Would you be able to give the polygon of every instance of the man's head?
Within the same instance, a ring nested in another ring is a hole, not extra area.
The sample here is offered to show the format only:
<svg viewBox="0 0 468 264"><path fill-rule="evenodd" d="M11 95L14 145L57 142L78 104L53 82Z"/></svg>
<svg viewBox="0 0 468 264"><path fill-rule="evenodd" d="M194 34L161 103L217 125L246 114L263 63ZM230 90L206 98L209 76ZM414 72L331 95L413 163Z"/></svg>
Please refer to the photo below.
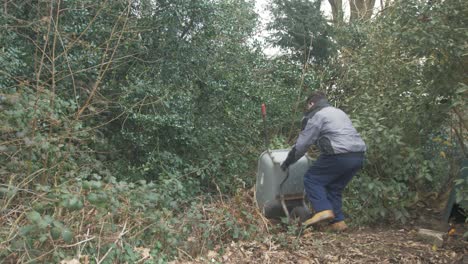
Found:
<svg viewBox="0 0 468 264"><path fill-rule="evenodd" d="M306 111L308 111L315 107L321 101L327 101L326 95L323 92L317 91L309 95L306 101Z"/></svg>

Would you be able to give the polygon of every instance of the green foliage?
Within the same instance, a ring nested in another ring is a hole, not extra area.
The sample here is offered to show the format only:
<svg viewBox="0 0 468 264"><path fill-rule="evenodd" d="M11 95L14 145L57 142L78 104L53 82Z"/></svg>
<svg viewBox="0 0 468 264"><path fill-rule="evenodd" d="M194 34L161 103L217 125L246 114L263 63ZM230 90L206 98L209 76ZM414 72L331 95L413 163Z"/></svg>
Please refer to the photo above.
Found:
<svg viewBox="0 0 468 264"><path fill-rule="evenodd" d="M352 212L363 212L356 224L386 218L404 221L408 216L407 208L426 192L444 187L444 170L462 145L449 135L450 109L462 109L466 96L464 69L466 65L466 1L435 1L430 5L417 1L399 1L377 16L373 23L331 28L320 13L320 1L273 1L275 43L293 55L267 59L253 40L257 21L253 1L170 1L166 0L118 1L63 0L57 1L7 1L0 8L2 31L0 38L0 200L3 224L0 230L0 259L10 259L14 262L59 262L78 253L104 263L133 263L142 260L142 249L148 250L150 261L168 262L183 251L194 256L208 249L222 250L218 245L234 240L255 239L262 235L264 223L247 205L254 203L237 190L251 187L255 178L251 176L257 157L264 149L260 104L266 102L268 129L272 148L283 148L299 125L300 105L306 93L319 88L326 89L334 102L350 114L369 147L367 166L349 188L345 206ZM284 243L296 230L291 226L287 234L276 238ZM309 53L312 67L304 62ZM456 181L459 187L467 182Z"/></svg>
<svg viewBox="0 0 468 264"><path fill-rule="evenodd" d="M447 178L446 172L450 165L448 158L458 158L456 140L450 136L449 128L451 119L450 110L458 99L456 91L459 83L464 83L463 71L466 34L459 29L467 26L467 17L455 15L468 12L468 5L462 1L434 1L431 5L418 1L398 1L387 9L370 24L354 24L350 27L342 28L336 39L343 45L342 54L331 68L336 76L330 84L330 92L344 109L350 114L368 146L367 163L363 172L353 183L350 190L351 200L346 202L351 211L365 212L362 221L370 221L391 215L395 218L403 221L407 218L406 208L428 192L439 192Z"/></svg>
<svg viewBox="0 0 468 264"><path fill-rule="evenodd" d="M112 137L110 143L128 163L124 164L125 179L144 179L150 181L179 181L183 186L181 195L189 197L200 191L215 191L214 179L224 192L231 190L231 186L239 185L238 178L229 176L245 173L253 151L244 147L261 142L256 128L260 128L257 122L261 95L257 84L253 82L256 65L261 57L246 41L253 33L256 16L252 11L253 3L224 1L199 4L185 1L180 1L170 5L161 5L160 13L146 14L150 9L140 7L144 15L137 23L137 28L152 28L143 32L135 50L142 60L135 60L118 82L112 82L114 87L105 93L120 95L114 99L118 106L112 110L112 116L120 117L103 132ZM151 0L141 5L158 7ZM160 24L174 27L173 31L168 31ZM255 128L245 131L246 126ZM232 155L240 152L244 155Z"/></svg>
<svg viewBox="0 0 468 264"><path fill-rule="evenodd" d="M327 60L329 56L333 53L332 42L330 35L331 28L327 23L324 17L321 13L320 9L322 1L316 1L296 0L292 1L276 0L271 3L271 12L274 19L268 26L268 29L272 31L271 42L276 46L280 47L284 50L292 53L292 58L297 61L303 63L309 62L321 63Z"/></svg>
<svg viewBox="0 0 468 264"><path fill-rule="evenodd" d="M79 249L82 256L92 256L107 263L134 261L141 259L138 248L148 248L152 259L172 260L182 250L194 255L209 249L220 248L217 246L232 240L250 239L260 234L258 226L261 222L246 204L251 203L250 197L237 195L232 199L213 204L209 209L204 201L193 201L186 205L183 214L176 215L174 208L167 208L181 201L174 198L170 200L159 185L142 182L134 183L120 182L111 176L101 180L80 180L75 182L69 181L54 188L38 185L35 190L14 202L31 202L32 206L28 207L24 217L17 218L15 223L10 223L13 230L12 236L2 240L6 250L0 252L1 258L26 250L27 255L22 256L22 262L30 260L40 261L47 259L57 263L67 256L73 256L75 250ZM83 202L80 208L67 208L64 204L72 204L73 199ZM44 257L44 252L54 253Z"/></svg>
<svg viewBox="0 0 468 264"><path fill-rule="evenodd" d="M1 7L0 19L6 32L0 36L0 89L0 117L3 121L0 126L0 206L8 215L0 233L1 247L0 258L17 257L19 262L32 261L58 262L76 252L71 245L76 242L83 254L110 262L137 262L140 258L135 247L151 247L151 257L165 262L178 254L177 248L182 247L192 229L174 214L184 212L195 196L213 192L233 193L252 179L247 173L261 143L259 106L266 96L262 77L257 74L267 62L256 45L248 40L255 30L256 20L252 1L119 1L103 2L62 0L64 1L7 3ZM237 224L238 217L250 222L254 219L250 213L223 209L215 213L219 224L202 217L194 228L206 237L207 242L200 252L221 240L247 238L256 231L254 226ZM118 239L115 235L129 230L133 236ZM196 211L204 205L196 203ZM193 216L198 215L195 211L187 214ZM183 232L176 227L183 226Z"/></svg>

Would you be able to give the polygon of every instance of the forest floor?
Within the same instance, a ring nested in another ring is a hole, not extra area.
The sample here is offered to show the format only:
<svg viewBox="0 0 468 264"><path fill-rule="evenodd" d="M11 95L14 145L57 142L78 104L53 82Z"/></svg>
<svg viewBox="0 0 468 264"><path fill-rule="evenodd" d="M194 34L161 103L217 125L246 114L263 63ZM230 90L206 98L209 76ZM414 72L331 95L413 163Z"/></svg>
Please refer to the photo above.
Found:
<svg viewBox="0 0 468 264"><path fill-rule="evenodd" d="M196 259L183 261L174 263L297 263L301 264L310 263L464 263L468 263L468 244L457 237L452 237L452 241L446 242L441 248L419 240L416 235L416 231L412 230L387 228L362 228L339 234L320 232L306 232L301 238L289 237L291 245L285 246L270 241L258 242L234 242L226 248L222 254L210 250L205 256L201 256Z"/></svg>
<svg viewBox="0 0 468 264"><path fill-rule="evenodd" d="M184 256L172 263L272 263L296 263L300 264L313 263L419 263L455 263L468 264L468 240L462 236L468 230L468 224L462 221L452 224L452 228L447 224L441 226L429 209L417 209L423 213L417 213L418 217L413 219L408 224L388 224L370 227L352 227L344 233L334 233L317 230L307 229L298 236L298 232L284 226L282 231L276 231L257 240L251 241L231 241L195 258ZM438 245L432 240L423 239L417 232L421 229L446 230L443 234L443 243ZM448 233L446 228L453 231Z"/></svg>

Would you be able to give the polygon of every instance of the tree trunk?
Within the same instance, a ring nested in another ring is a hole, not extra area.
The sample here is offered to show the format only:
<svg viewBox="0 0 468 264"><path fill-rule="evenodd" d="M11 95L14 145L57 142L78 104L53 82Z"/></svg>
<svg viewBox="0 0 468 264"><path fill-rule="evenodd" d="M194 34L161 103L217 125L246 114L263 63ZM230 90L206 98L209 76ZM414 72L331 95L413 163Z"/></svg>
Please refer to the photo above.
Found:
<svg viewBox="0 0 468 264"><path fill-rule="evenodd" d="M350 0L350 22L363 19L370 19L373 13L373 9L375 5L375 0Z"/></svg>
<svg viewBox="0 0 468 264"><path fill-rule="evenodd" d="M358 5L362 3L363 0L351 0L349 1L350 9L350 22L356 21L359 16L358 9L359 11Z"/></svg>
<svg viewBox="0 0 468 264"><path fill-rule="evenodd" d="M373 13L373 11L375 4L375 0L368 0L366 1L365 2L366 10L364 19L370 19Z"/></svg>
<svg viewBox="0 0 468 264"><path fill-rule="evenodd" d="M343 22L343 13L342 0L328 0L332 9L333 21L336 24Z"/></svg>

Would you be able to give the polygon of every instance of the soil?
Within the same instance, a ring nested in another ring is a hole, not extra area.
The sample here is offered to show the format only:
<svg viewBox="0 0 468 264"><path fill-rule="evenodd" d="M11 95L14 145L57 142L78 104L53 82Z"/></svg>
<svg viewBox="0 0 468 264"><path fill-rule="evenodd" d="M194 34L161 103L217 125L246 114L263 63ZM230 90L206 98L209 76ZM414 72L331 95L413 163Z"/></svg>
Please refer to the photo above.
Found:
<svg viewBox="0 0 468 264"><path fill-rule="evenodd" d="M196 259L187 259L173 263L297 263L301 264L312 263L443 263L468 263L468 242L462 239L462 234L453 234L445 239L444 245L440 248L418 239L416 230L385 228L359 228L341 234L308 230L300 237L292 235L285 237L282 242L272 238L265 241L233 242L225 248L223 252L209 251L205 256L201 256Z"/></svg>
<svg viewBox="0 0 468 264"><path fill-rule="evenodd" d="M468 264L468 238L462 236L468 232L468 222L458 220L445 223L440 221L440 213L421 205L420 209L415 207L411 215L418 215L404 225L388 223L379 226L359 228L353 227L342 233L333 233L318 229L307 229L301 233L299 228L292 229L278 223L270 223L272 227L280 227L259 241L233 241L207 252L201 256L194 258L184 255L172 264L185 263L293 263L303 264L310 263L396 263L453 263ZM443 245L436 246L433 242L424 240L417 234L420 228L443 232Z"/></svg>

